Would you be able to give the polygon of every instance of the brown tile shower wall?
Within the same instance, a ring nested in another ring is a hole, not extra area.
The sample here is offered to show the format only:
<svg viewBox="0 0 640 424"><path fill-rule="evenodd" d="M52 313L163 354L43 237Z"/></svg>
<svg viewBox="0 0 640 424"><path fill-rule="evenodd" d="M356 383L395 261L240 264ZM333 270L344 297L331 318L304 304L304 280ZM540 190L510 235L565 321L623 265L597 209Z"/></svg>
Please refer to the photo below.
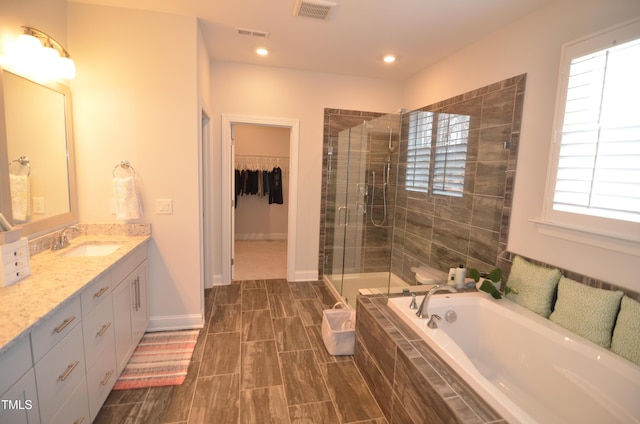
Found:
<svg viewBox="0 0 640 424"><path fill-rule="evenodd" d="M414 266L427 265L443 270L462 264L466 266L488 271L498 266L506 270L511 266L506 251L515 174L526 79L524 74L455 97L420 109L420 111L469 115L471 117L465 169L463 197L434 195L407 190L405 177L406 173L407 141L409 114L404 114L401 133L399 178L392 252L392 272L411 284L415 277L410 268Z"/></svg>
<svg viewBox="0 0 640 424"><path fill-rule="evenodd" d="M438 357L420 337L397 317L387 306L387 297L358 296L357 307L355 362L382 410L388 422L401 424L424 423L496 423L505 424L504 420L459 377L442 359Z"/></svg>
<svg viewBox="0 0 640 424"><path fill-rule="evenodd" d="M412 266L428 265L445 270L460 263L483 270L499 266L506 270L511 266L506 249L526 76L520 75L420 109L422 111L465 114L472 116L463 198L452 198L408 191L406 187L408 115L404 113L398 150L392 156L393 165L390 181L398 184L390 184L387 209L390 215L395 207L395 215L388 217L387 224L380 228L370 225L371 209L369 203L362 246L346 245L344 249L359 250L359 267L346 261L346 272L365 272L388 271L391 258L391 271L411 284L415 278L410 270ZM333 257L336 249L333 242L336 213L335 185L344 181L344 177L336 173L335 162L347 159L336 149L338 133L384 115L380 113L335 109L324 109L323 165L319 259L319 275L331 273ZM368 161L368 167L381 176L387 151L387 139L372 137ZM333 146L333 171L328 171L329 145ZM380 218L382 206L377 201L373 211L374 217Z"/></svg>

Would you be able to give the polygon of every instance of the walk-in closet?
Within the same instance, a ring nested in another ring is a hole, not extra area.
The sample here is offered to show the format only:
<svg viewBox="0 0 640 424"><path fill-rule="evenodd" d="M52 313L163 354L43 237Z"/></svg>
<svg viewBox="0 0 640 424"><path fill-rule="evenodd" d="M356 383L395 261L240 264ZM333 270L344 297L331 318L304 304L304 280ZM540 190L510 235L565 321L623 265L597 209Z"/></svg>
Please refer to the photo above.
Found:
<svg viewBox="0 0 640 424"><path fill-rule="evenodd" d="M290 128L243 124L234 126L234 230L234 253L233 280L269 279L286 278L287 272L288 207L289 193L289 174Z"/></svg>

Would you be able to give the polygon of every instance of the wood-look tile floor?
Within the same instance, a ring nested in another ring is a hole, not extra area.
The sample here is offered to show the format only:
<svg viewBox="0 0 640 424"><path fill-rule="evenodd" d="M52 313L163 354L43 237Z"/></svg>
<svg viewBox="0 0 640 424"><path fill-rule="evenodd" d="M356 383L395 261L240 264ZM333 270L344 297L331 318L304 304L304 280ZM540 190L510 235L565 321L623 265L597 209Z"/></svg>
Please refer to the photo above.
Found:
<svg viewBox="0 0 640 424"><path fill-rule="evenodd" d="M335 300L321 281L289 283L284 279L235 281L230 285L207 289L205 294L206 322L196 346L185 383L177 386L111 392L94 423L140 424L167 423L261 424L266 423L307 424L342 423L383 424L387 422L365 383L351 356L334 357L328 354L321 338L322 309L332 308Z"/></svg>

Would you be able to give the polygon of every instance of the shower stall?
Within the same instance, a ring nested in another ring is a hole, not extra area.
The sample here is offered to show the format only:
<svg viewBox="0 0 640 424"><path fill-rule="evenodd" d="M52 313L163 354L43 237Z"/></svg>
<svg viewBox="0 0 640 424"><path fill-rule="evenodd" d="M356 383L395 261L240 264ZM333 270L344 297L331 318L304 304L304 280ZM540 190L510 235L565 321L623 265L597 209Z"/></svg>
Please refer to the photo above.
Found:
<svg viewBox="0 0 640 424"><path fill-rule="evenodd" d="M511 264L507 246L526 80L524 73L415 110L385 115L368 112L325 109L325 129L323 166L323 226L321 230L321 261L319 267L325 283L349 304L354 305L358 291L363 289L384 294L417 285L415 268L425 268L432 282L446 282L448 269L459 264L487 272L497 267L507 271Z"/></svg>
<svg viewBox="0 0 640 424"><path fill-rule="evenodd" d="M398 150L400 139L401 113L392 113L362 123L351 128L345 129L329 140L327 167L327 196L325 230L325 265L323 279L348 303L354 306L358 291L364 289L371 291L387 293L390 286L405 286L401 279L391 278L390 269L391 253L398 170Z"/></svg>

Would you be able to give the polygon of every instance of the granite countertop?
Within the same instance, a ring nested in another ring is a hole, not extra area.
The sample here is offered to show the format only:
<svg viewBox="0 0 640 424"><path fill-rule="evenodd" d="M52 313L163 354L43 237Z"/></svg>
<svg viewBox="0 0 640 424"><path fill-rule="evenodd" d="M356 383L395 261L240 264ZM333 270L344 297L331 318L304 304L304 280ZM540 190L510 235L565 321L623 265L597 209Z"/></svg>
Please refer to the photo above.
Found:
<svg viewBox="0 0 640 424"><path fill-rule="evenodd" d="M72 298L97 277L109 270L130 252L150 239L150 235L127 236L123 235L82 235L70 240L71 246L58 251L46 251L30 257L31 275L10 286L0 288L0 355L17 341L29 334L29 330L41 322L61 306ZM114 252L105 256L63 256L69 251L82 243L115 243L122 243L121 247Z"/></svg>

